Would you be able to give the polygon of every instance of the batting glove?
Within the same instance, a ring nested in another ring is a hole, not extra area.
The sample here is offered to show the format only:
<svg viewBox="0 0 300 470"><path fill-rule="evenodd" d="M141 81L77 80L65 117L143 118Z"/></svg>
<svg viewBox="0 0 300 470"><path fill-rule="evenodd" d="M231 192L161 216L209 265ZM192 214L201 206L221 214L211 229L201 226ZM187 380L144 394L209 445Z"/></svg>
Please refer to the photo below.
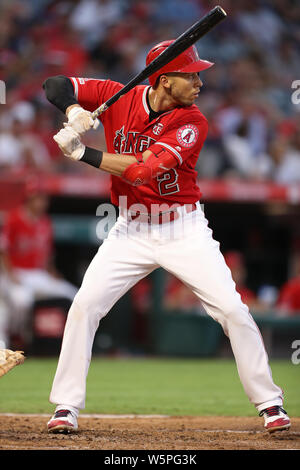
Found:
<svg viewBox="0 0 300 470"><path fill-rule="evenodd" d="M92 128L97 129L100 123L98 119L92 119L92 113L86 110L79 106L74 106L68 113L68 124L80 135L84 133Z"/></svg>
<svg viewBox="0 0 300 470"><path fill-rule="evenodd" d="M74 160L80 160L84 154L85 150L85 145L81 142L79 134L70 126L68 124L64 124L65 127L58 132L53 138L57 143L64 155Z"/></svg>

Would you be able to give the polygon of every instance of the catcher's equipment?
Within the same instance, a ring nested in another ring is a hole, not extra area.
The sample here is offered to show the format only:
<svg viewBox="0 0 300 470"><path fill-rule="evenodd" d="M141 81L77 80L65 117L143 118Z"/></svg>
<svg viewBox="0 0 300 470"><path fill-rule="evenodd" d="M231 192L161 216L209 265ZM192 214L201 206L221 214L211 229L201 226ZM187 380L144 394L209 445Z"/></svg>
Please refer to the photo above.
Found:
<svg viewBox="0 0 300 470"><path fill-rule="evenodd" d="M169 62L156 72L152 74L149 78L149 82L151 86L154 86L158 77L163 74L173 72L192 73L201 71L211 67L214 63L204 60L200 59L197 51L196 46L193 45L180 54L174 59ZM163 52L165 51L168 46L174 42L174 40L168 40L160 43L154 46L149 52L146 58L146 64L147 66Z"/></svg>
<svg viewBox="0 0 300 470"><path fill-rule="evenodd" d="M0 378L16 366L23 363L25 359L24 352L22 351L14 351L7 349L0 349Z"/></svg>
<svg viewBox="0 0 300 470"><path fill-rule="evenodd" d="M98 119L92 119L92 113L86 110L79 106L73 106L68 113L68 124L80 135L84 133L92 128L96 130L100 123Z"/></svg>

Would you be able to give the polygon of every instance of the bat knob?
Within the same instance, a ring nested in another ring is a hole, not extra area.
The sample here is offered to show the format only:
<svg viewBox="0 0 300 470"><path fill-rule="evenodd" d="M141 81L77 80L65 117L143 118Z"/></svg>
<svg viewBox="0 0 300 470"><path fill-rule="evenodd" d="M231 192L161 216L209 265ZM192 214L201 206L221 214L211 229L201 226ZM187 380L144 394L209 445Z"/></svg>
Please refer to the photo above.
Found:
<svg viewBox="0 0 300 470"><path fill-rule="evenodd" d="M227 15L227 14L224 9L220 6L216 6L215 9L219 11L222 15L222 16L226 17Z"/></svg>

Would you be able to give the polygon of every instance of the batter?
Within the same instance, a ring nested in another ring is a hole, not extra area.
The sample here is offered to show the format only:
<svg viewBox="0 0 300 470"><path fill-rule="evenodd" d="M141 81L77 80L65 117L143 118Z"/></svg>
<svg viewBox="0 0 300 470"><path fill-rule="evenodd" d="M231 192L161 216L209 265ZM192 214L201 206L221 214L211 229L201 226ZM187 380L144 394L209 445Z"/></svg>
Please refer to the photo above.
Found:
<svg viewBox="0 0 300 470"><path fill-rule="evenodd" d="M134 88L101 115L106 137L107 153L84 146L79 137L100 122L92 119L92 112L123 86L113 81L59 76L48 78L44 85L47 99L67 115L68 122L54 137L65 156L74 160L84 162L111 174L111 201L120 207L120 215L86 271L81 287L75 297L68 315L57 369L50 396L50 402L56 405L55 413L47 424L49 432L76 432L78 412L85 407L86 379L90 362L94 337L100 321L126 292L140 280L160 266L180 279L196 294L208 314L221 325L231 344L241 382L250 401L265 419L265 429L270 432L290 428L290 421L283 407L282 389L273 382L267 356L261 336L247 306L243 303L216 241L200 206L201 193L196 181L195 166L208 131L207 120L194 103L203 84L199 76L200 71L210 68L213 64L198 57L196 47L192 46L149 78L150 85L141 85ZM152 48L147 57L147 65L159 55L172 41L165 41Z"/></svg>

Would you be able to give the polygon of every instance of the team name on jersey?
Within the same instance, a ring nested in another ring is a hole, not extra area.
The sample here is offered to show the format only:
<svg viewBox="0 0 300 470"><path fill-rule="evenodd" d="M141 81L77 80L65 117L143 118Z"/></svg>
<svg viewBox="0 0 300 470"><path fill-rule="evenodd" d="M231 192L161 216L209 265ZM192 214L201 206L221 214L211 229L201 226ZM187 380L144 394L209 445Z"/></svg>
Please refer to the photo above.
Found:
<svg viewBox="0 0 300 470"><path fill-rule="evenodd" d="M125 135L124 130L124 125L123 127L115 132L115 137L113 143L114 149L116 153L123 154L133 154L142 153L149 148L152 144L156 142L156 140L146 135L141 134L138 132L129 131Z"/></svg>

